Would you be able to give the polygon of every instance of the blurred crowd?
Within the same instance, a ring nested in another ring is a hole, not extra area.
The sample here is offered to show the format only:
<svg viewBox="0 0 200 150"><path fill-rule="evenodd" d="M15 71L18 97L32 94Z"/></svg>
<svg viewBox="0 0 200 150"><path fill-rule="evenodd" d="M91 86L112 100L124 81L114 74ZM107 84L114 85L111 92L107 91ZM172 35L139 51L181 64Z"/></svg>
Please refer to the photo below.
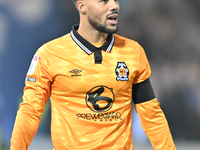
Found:
<svg viewBox="0 0 200 150"><path fill-rule="evenodd" d="M168 120L172 134L175 140L200 140L200 61L200 6L200 0L175 0L171 1L149 0L119 0L121 7L119 22L119 29L117 34L130 38L137 41L144 47L152 69L152 73L151 80L155 93ZM23 93L24 81L25 75L27 71L32 57L35 52L43 43L63 35L70 32L72 25L79 22L79 17L76 9L75 9L71 0L19 0L17 1L7 0L5 1L0 1L0 150L4 150L2 145L9 145L9 143L17 109ZM49 132L49 128L41 127L40 132ZM47 112L48 117L44 117L46 123L51 122Z"/></svg>
<svg viewBox="0 0 200 150"><path fill-rule="evenodd" d="M200 1L196 0L189 1L185 0L164 1L156 0L139 0L141 1L130 0L125 10L124 16L121 16L121 23L123 23L120 27L120 33L124 34L133 39L136 39L145 49L152 68L152 75L151 80L155 90L155 92L167 117L174 139L200 139L200 97L200 41L200 25L199 27L200 19Z"/></svg>

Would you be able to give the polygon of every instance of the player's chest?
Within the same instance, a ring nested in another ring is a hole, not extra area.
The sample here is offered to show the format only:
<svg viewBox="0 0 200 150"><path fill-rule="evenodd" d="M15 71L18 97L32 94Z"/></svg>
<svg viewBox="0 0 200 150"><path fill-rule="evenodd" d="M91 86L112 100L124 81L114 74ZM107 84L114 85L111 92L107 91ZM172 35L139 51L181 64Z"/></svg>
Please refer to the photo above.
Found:
<svg viewBox="0 0 200 150"><path fill-rule="evenodd" d="M53 67L53 71L54 81L52 85L53 90L60 90L66 93L70 92L79 93L83 93L87 92L92 88L100 86L104 86L115 90L116 92L119 88L122 92L124 89L130 89L137 71L137 63L132 59L130 59L130 56L126 57L127 56L111 55L103 55L103 59L102 64L94 64L94 55L83 55L79 54L71 56L55 58Z"/></svg>

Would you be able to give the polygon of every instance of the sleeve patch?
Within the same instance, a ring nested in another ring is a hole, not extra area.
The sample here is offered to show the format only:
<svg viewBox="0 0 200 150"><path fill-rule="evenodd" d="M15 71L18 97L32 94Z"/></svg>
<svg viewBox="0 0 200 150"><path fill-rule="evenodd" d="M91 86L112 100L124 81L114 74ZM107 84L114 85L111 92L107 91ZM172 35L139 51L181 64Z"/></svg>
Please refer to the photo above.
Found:
<svg viewBox="0 0 200 150"><path fill-rule="evenodd" d="M26 77L25 81L36 82L36 78L28 77Z"/></svg>
<svg viewBox="0 0 200 150"><path fill-rule="evenodd" d="M33 60L32 58L31 64L28 71L27 75L32 75L34 72L36 68L37 64L39 60L39 55L34 55Z"/></svg>

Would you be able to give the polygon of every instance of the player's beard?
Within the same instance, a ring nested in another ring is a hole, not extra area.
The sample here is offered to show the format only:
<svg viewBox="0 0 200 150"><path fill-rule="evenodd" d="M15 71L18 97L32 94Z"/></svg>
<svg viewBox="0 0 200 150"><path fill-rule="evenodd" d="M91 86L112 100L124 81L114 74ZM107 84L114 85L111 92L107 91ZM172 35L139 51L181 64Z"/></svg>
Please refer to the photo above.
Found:
<svg viewBox="0 0 200 150"><path fill-rule="evenodd" d="M105 24L101 24L96 21L90 17L88 17L89 22L97 31L105 33L110 34L116 33L118 29L118 25L117 24L115 29L111 29L106 26Z"/></svg>

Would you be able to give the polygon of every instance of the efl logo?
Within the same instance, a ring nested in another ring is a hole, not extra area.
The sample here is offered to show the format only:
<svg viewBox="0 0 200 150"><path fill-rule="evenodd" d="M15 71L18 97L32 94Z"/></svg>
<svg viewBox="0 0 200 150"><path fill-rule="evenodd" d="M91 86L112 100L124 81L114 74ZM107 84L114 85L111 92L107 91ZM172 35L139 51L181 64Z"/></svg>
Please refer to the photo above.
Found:
<svg viewBox="0 0 200 150"><path fill-rule="evenodd" d="M39 60L39 55L34 55L33 59L32 60L31 64L28 71L27 75L32 75L34 72L36 68L37 64Z"/></svg>
<svg viewBox="0 0 200 150"><path fill-rule="evenodd" d="M38 61L39 57L40 56L36 55L35 54L34 61Z"/></svg>

